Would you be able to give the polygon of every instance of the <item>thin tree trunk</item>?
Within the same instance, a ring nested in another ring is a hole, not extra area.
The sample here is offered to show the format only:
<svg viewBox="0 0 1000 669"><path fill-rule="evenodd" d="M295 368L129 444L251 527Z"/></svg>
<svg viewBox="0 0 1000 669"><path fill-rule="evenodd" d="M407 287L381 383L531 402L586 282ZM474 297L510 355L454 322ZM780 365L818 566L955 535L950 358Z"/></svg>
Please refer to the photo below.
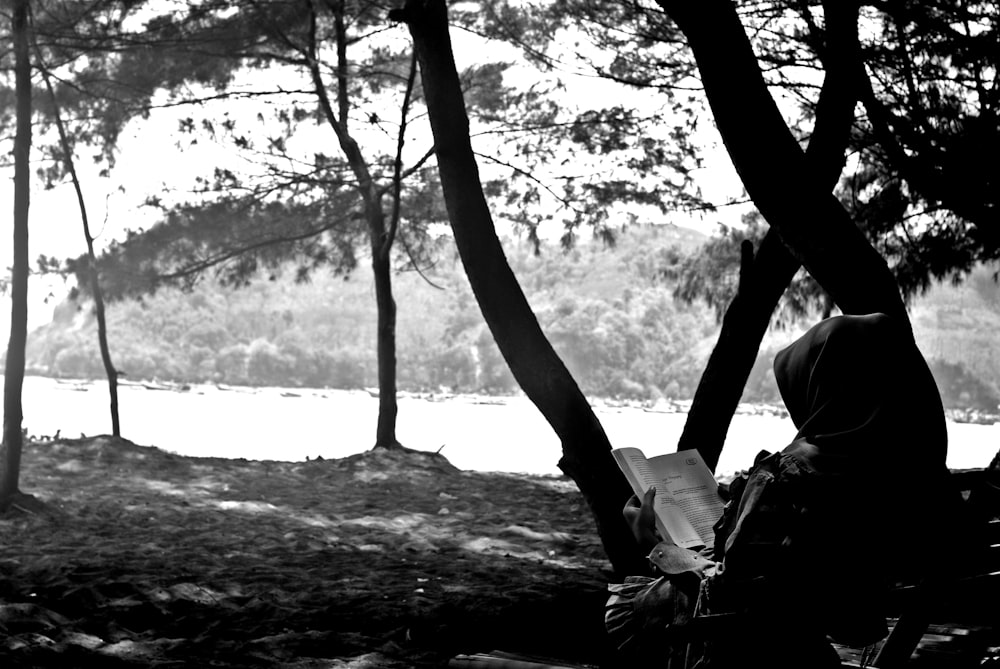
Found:
<svg viewBox="0 0 1000 669"><path fill-rule="evenodd" d="M3 439L0 456L0 510L7 509L19 494L19 476L23 443L22 428L23 414L22 399L27 331L27 301L29 266L28 217L30 198L31 96L31 72L27 18L28 14L28 0L17 0L13 3L12 26L13 47L15 60L16 128L14 147L15 172L14 176L13 235L13 264L11 282L11 321L4 376L4 408Z"/></svg>
<svg viewBox="0 0 1000 669"><path fill-rule="evenodd" d="M377 310L377 357L379 396L379 409L377 421L375 448L396 448L400 446L395 433L397 414L396 369L396 342L395 338L396 318L396 306L392 293L391 282L390 247L382 243L385 237L385 226L381 206L376 203L372 207L369 217L374 219L369 224L373 240L372 247L373 258L372 263L374 276ZM382 233L376 234L380 228Z"/></svg>
<svg viewBox="0 0 1000 669"><path fill-rule="evenodd" d="M371 229L378 231L378 235L372 237L373 259L378 305L378 365L380 396L380 409L378 418L376 448L395 448L401 446L396 438L395 429L397 414L396 389L397 370L395 334L396 330L396 307L391 288L391 252L400 223L403 173L402 156L417 69L416 52L411 55L410 69L402 103L391 187L392 206L387 226L383 217L371 225ZM338 44L346 44L346 37L341 24L338 24ZM382 209L377 197L374 210L381 217ZM382 389L389 393L389 400L383 400ZM342 76L339 85L346 86L346 77ZM341 112L345 119L348 111L345 107ZM341 54L341 63L347 57Z"/></svg>
<svg viewBox="0 0 1000 669"><path fill-rule="evenodd" d="M677 449L681 450L697 448L711 469L715 470L734 414L759 351L760 344L779 300L800 266L778 237L774 229L769 229L755 255L749 242L743 242L738 293L725 313L719 338L698 385ZM824 4L826 23L825 44L821 47L826 73L817 105L816 120L806 153L806 161L815 178L830 191L835 187L844 166L857 96L852 66L858 46L857 33L858 6L838 0L826 0ZM829 316L830 301L826 298L824 316Z"/></svg>
<svg viewBox="0 0 1000 669"><path fill-rule="evenodd" d="M610 443L592 408L543 333L505 257L485 199L469 135L469 124L448 31L445 0L409 1L403 9L392 12L390 18L408 23L418 56L445 201L459 254L480 308L498 346L520 386L559 436L564 451L558 467L575 481L596 518L598 533L615 570L620 574L640 573L646 566L620 513L631 492L610 454Z"/></svg>
<svg viewBox="0 0 1000 669"><path fill-rule="evenodd" d="M398 408L396 393L396 307L392 292L390 255L395 233L395 226L387 226L379 192L358 144L349 131L348 63L346 54L347 40L343 3L333 5L337 50L337 110L335 110L326 89L316 55L316 34L317 10L313 3L309 1L310 15L309 40L306 54L310 76L324 116L336 135L341 148L357 180L369 233L377 308L377 326L376 343L379 391L379 410L376 428L375 448L400 448L395 431Z"/></svg>
<svg viewBox="0 0 1000 669"><path fill-rule="evenodd" d="M108 341L103 294L100 284L99 272L94 247L94 240L90 230L87 210L81 184L76 170L71 147L48 71L40 62L40 69L53 106L53 111L64 161L72 179L78 202L91 270L90 278L91 290L94 298L98 329L99 348L108 383L110 402L110 413L113 437L121 437L118 397L118 374L112 362Z"/></svg>

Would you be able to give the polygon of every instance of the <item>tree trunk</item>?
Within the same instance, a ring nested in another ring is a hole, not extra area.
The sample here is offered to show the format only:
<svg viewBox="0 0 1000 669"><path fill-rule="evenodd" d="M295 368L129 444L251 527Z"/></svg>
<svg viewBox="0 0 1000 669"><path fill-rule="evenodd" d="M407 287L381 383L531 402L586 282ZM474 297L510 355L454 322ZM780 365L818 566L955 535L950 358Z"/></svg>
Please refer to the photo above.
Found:
<svg viewBox="0 0 1000 669"><path fill-rule="evenodd" d="M731 421L758 353L761 340L768 327L771 316L781 296L800 266L799 262L789 253L773 230L769 230L762 241L759 249L755 255L751 241L745 240L741 249L741 267L737 294L727 309L717 342L701 377L676 450L697 449L708 466L715 472Z"/></svg>
<svg viewBox="0 0 1000 669"><path fill-rule="evenodd" d="M94 295L98 329L98 339L103 365L107 376L110 402L110 412L113 436L121 437L118 397L118 373L113 364L108 343L104 301L101 289L96 259L93 248L93 241L84 215L84 228L88 243L88 253L92 267L91 289Z"/></svg>
<svg viewBox="0 0 1000 669"><path fill-rule="evenodd" d="M395 431L398 408L396 388L396 305L392 294L390 254L392 246L385 243L386 229L381 203L377 199L374 203L366 205L372 244L372 257L377 309L377 358L379 397L379 409L377 421L375 448L400 448Z"/></svg>
<svg viewBox="0 0 1000 669"><path fill-rule="evenodd" d="M778 301L800 266L771 228L765 236L755 256L747 241L742 249L741 268L738 292L725 314L718 340L699 383L677 449L681 450L697 448L708 465L714 472L722 451L728 429L759 351L759 347ZM826 0L824 4L826 21L825 42L821 48L826 71L817 106L815 123L806 154L806 162L815 179L830 191L835 187L844 166L857 97L852 66L858 46L857 33L858 5L837 0ZM823 316L830 316L828 307Z"/></svg>
<svg viewBox="0 0 1000 669"><path fill-rule="evenodd" d="M395 339L396 307L392 294L390 254L394 240L394 230L387 229L381 199L359 145L349 132L348 62L347 57L348 42L343 3L332 5L337 47L337 110L335 111L326 89L317 58L316 34L318 11L314 3L309 1L310 23L306 53L307 67L324 116L336 135L340 146L358 182L357 188L363 203L364 215L368 225L377 305L377 330L376 343L379 391L379 410L377 419L375 448L400 448L395 431L398 407L396 393L396 343Z"/></svg>
<svg viewBox="0 0 1000 669"><path fill-rule="evenodd" d="M23 445L22 426L23 416L22 397L27 329L27 298L29 269L28 218L30 195L31 97L31 71L27 21L29 0L17 0L13 3L12 30L15 65L16 119L14 188L13 263L11 285L12 311L4 377L4 407L3 440L0 455L0 510L5 510L19 494L20 463Z"/></svg>
<svg viewBox="0 0 1000 669"><path fill-rule="evenodd" d="M113 437L121 437L118 398L118 373L113 364L108 343L104 301L100 283L98 267L94 250L94 240L90 230L87 210L80 180L77 173L70 143L62 118L60 109L48 71L41 62L41 54L39 53L39 66L53 106L54 117L67 170L70 174L77 198L87 250L91 273L90 277L91 289L94 298L98 329L99 348L108 383L110 402L110 413Z"/></svg>
<svg viewBox="0 0 1000 669"><path fill-rule="evenodd" d="M768 91L749 42L732 3L725 0L705 0L695 3L672 0L657 0L684 33L695 56L714 117L733 162L757 208L793 254L831 296L843 312L858 314L880 312L893 316L913 343L912 327L895 281L885 262L867 240L825 184L818 178L789 130ZM938 398L935 382L924 358L920 355L920 382L930 387ZM938 408L944 430L943 408ZM728 45L726 49L718 49L720 43Z"/></svg>
<svg viewBox="0 0 1000 669"><path fill-rule="evenodd" d="M404 9L390 13L390 18L408 23L418 56L445 201L459 254L482 313L500 350L521 388L536 406L561 439L563 454L558 467L575 481L596 518L597 530L613 566L619 574L640 573L646 566L620 513L631 492L610 454L610 443L592 408L543 333L505 257L485 199L469 135L469 123L451 46L445 0L408 1Z"/></svg>
<svg viewBox="0 0 1000 669"><path fill-rule="evenodd" d="M822 184L811 172L802 151L784 121L766 85L733 3L726 0L703 0L699 2L657 0L684 33L697 62L707 97L722 138L742 181L757 208L795 256L832 297L845 313L883 312L898 319L912 335L906 310L896 283L885 262L860 231L826 184Z"/></svg>

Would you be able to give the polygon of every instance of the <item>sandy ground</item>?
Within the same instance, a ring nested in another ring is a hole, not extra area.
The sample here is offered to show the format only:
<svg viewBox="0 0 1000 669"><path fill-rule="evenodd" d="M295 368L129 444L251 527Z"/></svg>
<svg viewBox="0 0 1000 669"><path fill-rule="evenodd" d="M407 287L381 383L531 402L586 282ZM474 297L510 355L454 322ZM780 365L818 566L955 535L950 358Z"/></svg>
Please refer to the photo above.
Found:
<svg viewBox="0 0 1000 669"><path fill-rule="evenodd" d="M370 452L340 460L289 463L181 457L109 437L31 442L24 449L21 488L47 503L49 511L12 513L0 520L0 666L11 667L441 667L455 654L501 649L596 663L606 656L602 619L609 569L581 495L568 479L458 471L441 456L412 452Z"/></svg>
<svg viewBox="0 0 1000 669"><path fill-rule="evenodd" d="M45 503L39 508L16 509L0 518L0 668L237 667L388 669L442 667L456 654L502 650L608 667L620 664L608 647L602 623L607 584L612 578L589 512L574 483L564 478L459 471L440 455L412 451L368 452L343 459L292 463L184 457L107 436L84 439L29 442L23 455L22 490ZM994 629L951 629L946 625L927 637L920 667L958 667L952 646L977 667L986 645L994 666L1000 666L1000 642ZM843 649L845 658L855 658L857 650Z"/></svg>

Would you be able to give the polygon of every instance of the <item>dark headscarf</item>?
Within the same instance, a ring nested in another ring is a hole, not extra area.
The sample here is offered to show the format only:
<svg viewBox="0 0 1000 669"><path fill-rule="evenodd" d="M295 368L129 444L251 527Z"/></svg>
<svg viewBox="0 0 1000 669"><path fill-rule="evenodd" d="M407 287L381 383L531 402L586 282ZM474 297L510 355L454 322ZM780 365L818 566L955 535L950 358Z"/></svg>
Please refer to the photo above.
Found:
<svg viewBox="0 0 1000 669"><path fill-rule="evenodd" d="M924 359L904 327L883 314L837 316L820 322L776 356L774 363L775 378L789 414L798 431L797 439L816 447L810 451L817 461L835 467L861 457L872 467L888 466L894 470L924 471L944 469L947 448L947 432L940 395Z"/></svg>
<svg viewBox="0 0 1000 669"><path fill-rule="evenodd" d="M904 326L883 314L837 316L818 323L774 358L775 378L789 414L798 431L796 438L781 454L781 476L789 482L793 504L803 519L790 527L785 564L795 591L807 599L798 608L809 610L831 637L867 643L885 632L880 603L887 585L898 578L921 577L934 568L923 528L940 525L957 508L948 496L946 423L939 392L922 355Z"/></svg>

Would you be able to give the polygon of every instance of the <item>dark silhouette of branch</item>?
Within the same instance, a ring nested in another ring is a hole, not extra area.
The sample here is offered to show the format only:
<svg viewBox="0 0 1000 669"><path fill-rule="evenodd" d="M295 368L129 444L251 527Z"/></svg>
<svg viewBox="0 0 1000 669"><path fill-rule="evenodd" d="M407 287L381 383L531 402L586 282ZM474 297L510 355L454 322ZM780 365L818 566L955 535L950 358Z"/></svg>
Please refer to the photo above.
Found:
<svg viewBox="0 0 1000 669"><path fill-rule="evenodd" d="M417 72L417 60L416 53L414 49L411 54L410 67L403 100L401 107L401 118L398 132L396 152L394 163L393 190L392 208L388 226L388 230L382 243L384 252L388 253L392 246L396 236L400 219L402 179L402 153L405 142L405 134L407 127L407 119Z"/></svg>

